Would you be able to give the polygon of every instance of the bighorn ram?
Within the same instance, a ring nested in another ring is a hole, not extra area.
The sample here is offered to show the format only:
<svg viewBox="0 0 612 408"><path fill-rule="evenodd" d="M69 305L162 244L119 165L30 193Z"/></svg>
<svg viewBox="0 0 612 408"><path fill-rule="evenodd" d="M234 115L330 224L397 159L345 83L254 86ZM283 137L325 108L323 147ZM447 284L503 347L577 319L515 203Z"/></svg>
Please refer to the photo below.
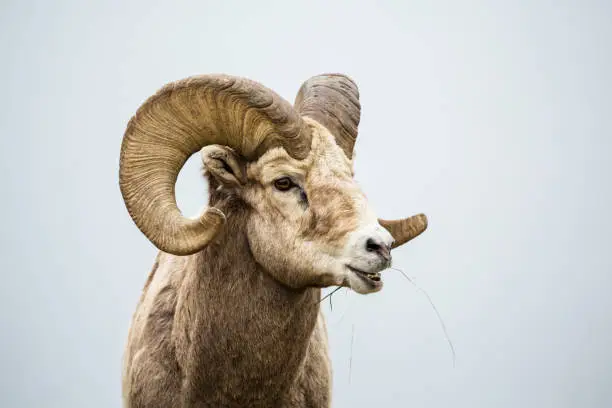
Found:
<svg viewBox="0 0 612 408"><path fill-rule="evenodd" d="M169 84L145 101L128 124L121 147L119 176L120 187L128 212L142 233L160 250L134 315L126 347L123 380L123 396L125 408L216 407L329 407L331 376L325 323L318 304L323 286L344 286L364 295L383 288L379 272L391 265L390 250L421 234L428 221L423 214L392 222L377 219L353 177L352 155L360 116L359 93L354 81L340 74L314 76L303 84L293 106L265 86L249 80L225 75L196 76ZM209 206L198 219L185 218L178 209L173 191L178 174L187 159L199 150L209 185Z"/></svg>

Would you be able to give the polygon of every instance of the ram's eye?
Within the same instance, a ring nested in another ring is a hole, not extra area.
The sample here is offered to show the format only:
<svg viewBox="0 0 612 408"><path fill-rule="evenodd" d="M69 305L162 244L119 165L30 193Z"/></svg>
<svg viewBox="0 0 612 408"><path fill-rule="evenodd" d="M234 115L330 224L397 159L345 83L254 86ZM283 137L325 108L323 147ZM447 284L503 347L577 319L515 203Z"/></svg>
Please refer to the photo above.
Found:
<svg viewBox="0 0 612 408"><path fill-rule="evenodd" d="M294 187L294 183L292 181L289 177L283 177L274 181L274 185L277 190L282 191L287 191Z"/></svg>

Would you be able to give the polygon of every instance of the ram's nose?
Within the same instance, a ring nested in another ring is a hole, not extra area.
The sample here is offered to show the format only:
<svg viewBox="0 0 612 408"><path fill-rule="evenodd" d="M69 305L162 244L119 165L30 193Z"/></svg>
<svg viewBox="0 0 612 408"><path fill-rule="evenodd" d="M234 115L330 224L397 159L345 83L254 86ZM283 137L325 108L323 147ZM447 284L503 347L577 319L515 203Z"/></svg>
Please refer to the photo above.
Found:
<svg viewBox="0 0 612 408"><path fill-rule="evenodd" d="M368 238L365 245L367 252L372 252L376 254L380 257L386 262L391 262L391 255L390 250L391 252L392 241L388 243L385 242L379 238Z"/></svg>

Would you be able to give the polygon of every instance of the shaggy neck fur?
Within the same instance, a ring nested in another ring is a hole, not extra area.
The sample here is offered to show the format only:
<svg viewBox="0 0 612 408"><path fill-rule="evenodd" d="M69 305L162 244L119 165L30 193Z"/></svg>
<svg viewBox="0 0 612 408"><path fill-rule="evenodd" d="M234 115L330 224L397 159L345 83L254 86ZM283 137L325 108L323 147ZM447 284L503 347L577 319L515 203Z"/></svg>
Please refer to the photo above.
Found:
<svg viewBox="0 0 612 408"><path fill-rule="evenodd" d="M246 225L249 209L241 202L216 191L216 183L210 178L210 203L223 211L227 216L227 223L223 233L203 251L193 257L197 267L188 269L178 293L174 326L184 330L173 334L179 364L185 380L182 386L187 406L209 400L213 406L236 407L272 407L282 404L283 397L296 380L303 363L319 313L320 289L310 288L294 290L273 279L252 257L246 233Z"/></svg>

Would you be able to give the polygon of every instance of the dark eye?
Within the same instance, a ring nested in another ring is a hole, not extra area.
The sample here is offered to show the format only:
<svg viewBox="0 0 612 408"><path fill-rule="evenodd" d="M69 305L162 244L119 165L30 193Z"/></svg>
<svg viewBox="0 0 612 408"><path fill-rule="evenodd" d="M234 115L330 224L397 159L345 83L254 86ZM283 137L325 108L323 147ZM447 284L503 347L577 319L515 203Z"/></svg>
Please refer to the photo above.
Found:
<svg viewBox="0 0 612 408"><path fill-rule="evenodd" d="M274 181L274 185L277 190L282 191L287 191L294 187L294 183L292 181L289 177L283 177Z"/></svg>

